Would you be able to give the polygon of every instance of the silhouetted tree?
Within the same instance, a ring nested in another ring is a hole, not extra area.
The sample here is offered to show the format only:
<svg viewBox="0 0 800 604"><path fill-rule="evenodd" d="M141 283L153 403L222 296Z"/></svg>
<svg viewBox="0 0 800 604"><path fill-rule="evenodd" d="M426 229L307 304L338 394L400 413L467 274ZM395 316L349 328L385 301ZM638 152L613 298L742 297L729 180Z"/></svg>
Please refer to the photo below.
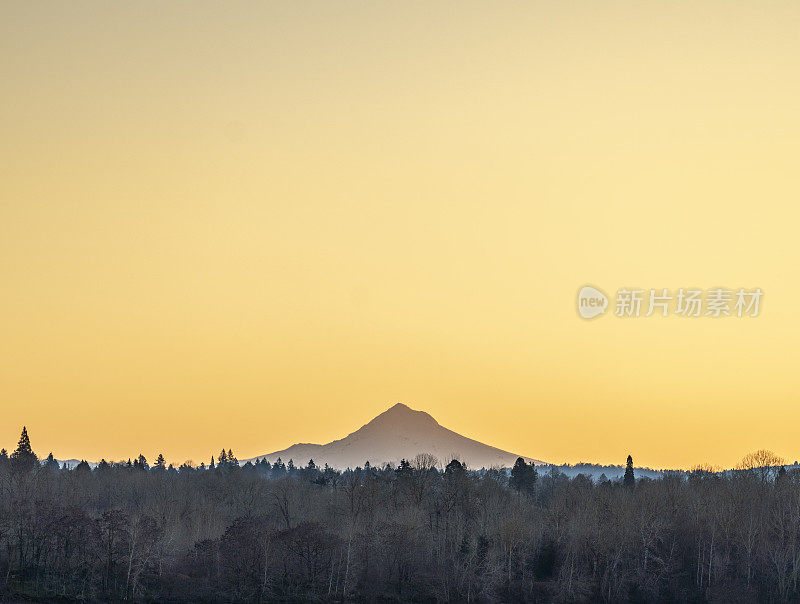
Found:
<svg viewBox="0 0 800 604"><path fill-rule="evenodd" d="M228 465L234 467L238 467L238 461L236 457L234 455L231 449L229 449L227 455L227 461Z"/></svg>
<svg viewBox="0 0 800 604"><path fill-rule="evenodd" d="M273 478L280 478L284 476L286 468L282 461L280 457L278 457L272 467L272 474Z"/></svg>
<svg viewBox="0 0 800 604"><path fill-rule="evenodd" d="M509 485L517 491L530 494L533 493L538 474L533 463L528 463L520 456L516 461L511 471Z"/></svg>
<svg viewBox="0 0 800 604"><path fill-rule="evenodd" d="M632 456L628 455L626 463L626 468L623 479L623 483L625 487L629 488L633 488L635 485L635 480L633 463Z"/></svg>
<svg viewBox="0 0 800 604"><path fill-rule="evenodd" d="M396 476L401 479L404 478L410 478L413 472L410 462L403 458L400 463L395 470Z"/></svg>
<svg viewBox="0 0 800 604"><path fill-rule="evenodd" d="M757 474L762 482L768 482L770 478L776 475L779 467L783 466L785 460L771 451L763 449L747 454L737 466L739 470Z"/></svg>
<svg viewBox="0 0 800 604"><path fill-rule="evenodd" d="M445 468L445 476L457 476L463 474L464 468L458 459L454 459L449 462Z"/></svg>
<svg viewBox="0 0 800 604"><path fill-rule="evenodd" d="M149 470L149 466L147 461L144 455L140 454L134 462L134 468L141 470Z"/></svg>
<svg viewBox="0 0 800 604"><path fill-rule="evenodd" d="M333 487L337 486L339 480L340 474L338 471L332 468L326 463L322 472L322 482Z"/></svg>
<svg viewBox="0 0 800 604"><path fill-rule="evenodd" d="M37 466L38 458L32 449L26 428L24 426L16 449L11 456L11 464L13 469L19 472L28 472L32 470Z"/></svg>
<svg viewBox="0 0 800 604"><path fill-rule="evenodd" d="M60 467L57 461L55 460L52 452L50 452L45 462L44 467L51 471L58 471Z"/></svg>

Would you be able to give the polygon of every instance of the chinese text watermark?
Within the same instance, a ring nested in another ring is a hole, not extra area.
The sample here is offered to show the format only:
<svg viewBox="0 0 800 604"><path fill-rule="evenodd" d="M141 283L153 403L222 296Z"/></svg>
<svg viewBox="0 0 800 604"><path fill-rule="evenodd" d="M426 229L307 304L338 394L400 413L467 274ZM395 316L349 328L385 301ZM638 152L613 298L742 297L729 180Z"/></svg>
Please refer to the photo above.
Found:
<svg viewBox="0 0 800 604"><path fill-rule="evenodd" d="M720 318L725 317L754 318L759 316L763 294L761 288L746 289L744 288L732 289L718 287L710 289L684 288L670 290L666 288L652 289L622 288L617 290L613 306L614 310L613 315L619 318L649 317L655 315L666 317L672 315L683 317L701 317ZM589 319L605 314L611 305L605 293L598 288L586 285L578 291L578 311L581 317Z"/></svg>

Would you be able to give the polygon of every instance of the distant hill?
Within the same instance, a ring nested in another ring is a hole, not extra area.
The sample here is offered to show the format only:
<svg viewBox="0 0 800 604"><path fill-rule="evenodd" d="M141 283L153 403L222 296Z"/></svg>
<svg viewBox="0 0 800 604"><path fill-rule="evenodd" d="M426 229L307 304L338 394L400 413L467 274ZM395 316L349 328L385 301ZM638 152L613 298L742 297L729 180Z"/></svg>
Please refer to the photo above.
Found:
<svg viewBox="0 0 800 604"><path fill-rule="evenodd" d="M66 464L67 468L71 470L78 466L81 460L77 459L71 459L67 460L56 460L59 465L62 466ZM95 462L88 462L90 466L93 468L98 464ZM43 463L46 461L42 458L40 461Z"/></svg>
<svg viewBox="0 0 800 604"><path fill-rule="evenodd" d="M552 471L553 469L569 478L573 478L580 474L591 478L596 481L601 480L604 475L607 480L621 480L624 475L625 469L625 465L605 465L586 463L580 463L576 464L564 464L560 465L550 464L539 469L540 474ZM635 477L638 479L642 478L659 479L663 477L664 471L645 467L634 467Z"/></svg>
<svg viewBox="0 0 800 604"><path fill-rule="evenodd" d="M306 465L311 458L318 467L327 464L334 468L342 469L363 466L366 461L379 467L386 463L398 464L402 458L412 460L418 453L431 453L443 464L455 457L464 462L472 469L496 467L511 467L520 455L493 447L463 436L442 426L426 412L414 410L403 404L398 403L346 437L323 445L300 443L283 450L258 456L252 460L265 458L272 463L280 457L285 463L292 459L296 465ZM526 461L532 461L540 466L543 462L525 457Z"/></svg>

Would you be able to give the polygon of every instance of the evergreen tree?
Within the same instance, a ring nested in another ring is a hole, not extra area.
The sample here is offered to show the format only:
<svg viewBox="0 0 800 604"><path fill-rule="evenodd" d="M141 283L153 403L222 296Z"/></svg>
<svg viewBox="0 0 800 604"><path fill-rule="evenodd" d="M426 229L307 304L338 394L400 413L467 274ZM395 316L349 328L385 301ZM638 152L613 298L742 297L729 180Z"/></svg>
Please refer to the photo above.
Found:
<svg viewBox="0 0 800 604"><path fill-rule="evenodd" d="M407 460L403 458L400 463L398 467L395 469L395 473L398 478L410 477L413 473L413 470L410 464Z"/></svg>
<svg viewBox="0 0 800 604"><path fill-rule="evenodd" d="M512 488L519 492L523 492L531 494L534 490L536 481L538 477L538 473L533 463L528 463L521 457L519 457L512 468L509 483Z"/></svg>
<svg viewBox="0 0 800 604"><path fill-rule="evenodd" d="M12 453L12 458L21 456L26 455L35 455L32 450L30 443L29 437L25 425L23 427L17 448L13 454Z"/></svg>
<svg viewBox="0 0 800 604"><path fill-rule="evenodd" d="M17 448L11 455L11 460L12 468L20 472L27 472L33 470L36 466L38 462L38 458L31 448L30 441L27 432L26 427L23 427Z"/></svg>
<svg viewBox="0 0 800 604"><path fill-rule="evenodd" d="M295 474L296 469L292 459L290 457L290 459L286 467L286 469L287 473L291 476Z"/></svg>
<svg viewBox="0 0 800 604"><path fill-rule="evenodd" d="M626 468L624 476L623 481L624 486L631 489L635 487L635 478L633 464L632 456L628 455L626 463Z"/></svg>
<svg viewBox="0 0 800 604"><path fill-rule="evenodd" d="M458 459L452 459L447 465L444 472L445 476L452 478L458 476L463 475L465 469Z"/></svg>
<svg viewBox="0 0 800 604"><path fill-rule="evenodd" d="M46 460L45 465L46 468L52 471L56 471L59 470L59 466L58 462L54 458L52 452L50 452Z"/></svg>
<svg viewBox="0 0 800 604"><path fill-rule="evenodd" d="M279 456L276 461L272 467L272 474L273 478L282 478L285 474L285 466Z"/></svg>
<svg viewBox="0 0 800 604"><path fill-rule="evenodd" d="M227 453L223 448L220 453L218 457L218 467L222 468L226 466L227 466Z"/></svg>
<svg viewBox="0 0 800 604"><path fill-rule="evenodd" d="M166 461L163 455L164 454L159 454L157 458L153 469L160 470L164 470L164 469L166 465Z"/></svg>
<svg viewBox="0 0 800 604"><path fill-rule="evenodd" d="M212 470L216 469L215 468L215 460L213 454L210 461L209 469Z"/></svg>
<svg viewBox="0 0 800 604"><path fill-rule="evenodd" d="M312 458L309 461L305 469L301 468L300 471L304 478L309 481L319 484L325 484L323 472L320 472Z"/></svg>
<svg viewBox="0 0 800 604"><path fill-rule="evenodd" d="M149 466L146 459L144 455L140 454L137 460L138 464L138 468L141 470L148 470Z"/></svg>
<svg viewBox="0 0 800 604"><path fill-rule="evenodd" d="M238 467L238 460L234 455L231 449L229 449L227 455L227 464L230 466L234 467Z"/></svg>
<svg viewBox="0 0 800 604"><path fill-rule="evenodd" d="M515 490L520 491L523 480L524 471L527 464L522 457L518 457L510 473L510 484Z"/></svg>
<svg viewBox="0 0 800 604"><path fill-rule="evenodd" d="M80 474L83 473L89 473L91 472L91 468L86 460L82 460L75 468L75 472Z"/></svg>
<svg viewBox="0 0 800 604"><path fill-rule="evenodd" d="M322 473L322 477L325 484L329 484L335 487L338 481L340 474L336 469L331 468L326 462Z"/></svg>

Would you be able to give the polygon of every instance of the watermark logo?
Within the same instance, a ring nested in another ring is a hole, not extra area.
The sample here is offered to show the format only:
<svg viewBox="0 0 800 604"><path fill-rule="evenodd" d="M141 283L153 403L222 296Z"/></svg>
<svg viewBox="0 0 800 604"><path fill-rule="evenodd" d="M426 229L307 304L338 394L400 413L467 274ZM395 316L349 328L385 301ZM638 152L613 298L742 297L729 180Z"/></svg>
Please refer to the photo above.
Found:
<svg viewBox="0 0 800 604"><path fill-rule="evenodd" d="M649 317L655 315L666 317L670 315L685 317L702 317L721 318L725 317L754 318L759 316L763 294L761 288L746 289L744 288L732 289L717 287L706 290L695 288L680 288L676 290L670 290L666 288L652 289L621 288L616 291L613 316L620 318L628 318ZM577 303L580 316L585 319L591 319L606 313L609 303L607 296L599 289L593 286L586 285L579 290Z"/></svg>
<svg viewBox="0 0 800 604"><path fill-rule="evenodd" d="M588 285L583 287L579 290L577 303L579 315L585 319L591 319L606 312L609 304L608 297L600 289Z"/></svg>

